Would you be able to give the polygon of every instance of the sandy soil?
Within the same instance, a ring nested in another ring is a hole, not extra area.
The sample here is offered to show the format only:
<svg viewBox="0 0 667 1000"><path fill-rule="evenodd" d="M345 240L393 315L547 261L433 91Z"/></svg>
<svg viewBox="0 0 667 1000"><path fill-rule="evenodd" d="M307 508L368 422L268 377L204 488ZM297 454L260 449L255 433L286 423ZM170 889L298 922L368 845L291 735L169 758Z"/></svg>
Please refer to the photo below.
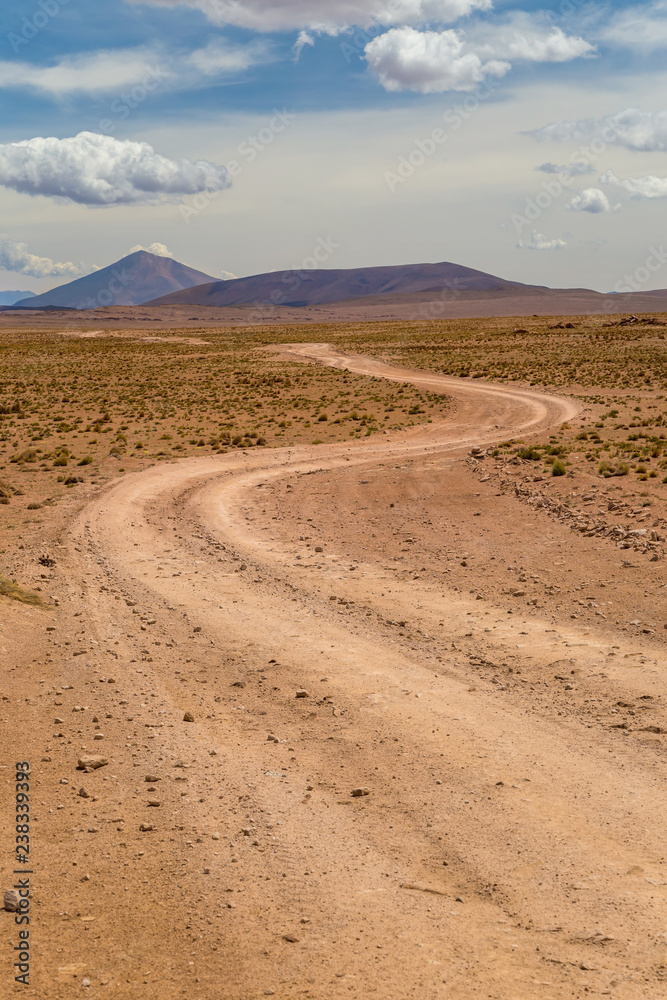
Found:
<svg viewBox="0 0 667 1000"><path fill-rule="evenodd" d="M34 776L33 976L22 994L52 1000L80 996L249 1000L262 997L544 1000L601 995L630 1000L667 996L664 745L664 564L578 532L500 485L468 451L520 434L527 441L578 415L579 403L554 394L409 371L319 345L294 345L289 355L445 393L455 401L446 422L342 445L259 450L184 460L126 476L64 524L48 582L60 605L50 611L2 602L4 760L31 760ZM16 932L11 914L0 913L4 929L0 977L9 984ZM91 773L76 772L83 753L102 753L110 763ZM2 808L1 843L14 842L7 809ZM12 774L2 796L14 795Z"/></svg>

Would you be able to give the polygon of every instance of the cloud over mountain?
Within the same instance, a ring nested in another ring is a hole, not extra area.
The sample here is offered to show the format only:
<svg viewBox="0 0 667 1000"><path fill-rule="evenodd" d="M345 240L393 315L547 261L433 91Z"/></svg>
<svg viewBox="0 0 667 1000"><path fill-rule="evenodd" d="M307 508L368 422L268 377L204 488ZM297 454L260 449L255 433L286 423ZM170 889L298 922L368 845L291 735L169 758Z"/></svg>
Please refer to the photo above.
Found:
<svg viewBox="0 0 667 1000"><path fill-rule="evenodd" d="M550 240L543 234L537 232L537 230L532 230L530 237L524 240L520 240L516 245L519 249L540 250L562 249L567 246L567 243L561 239L556 239Z"/></svg>
<svg viewBox="0 0 667 1000"><path fill-rule="evenodd" d="M222 190L231 185L226 168L204 160L193 162L187 159L175 161L156 153L148 143L117 139L95 133L83 132L73 137L64 139L40 137L0 146L0 185L21 193L65 199L84 205L155 204L165 200L176 200L183 195Z"/></svg>
<svg viewBox="0 0 667 1000"><path fill-rule="evenodd" d="M39 278L48 277L68 277L73 278L85 273L84 267L70 262L56 262L47 257L41 257L30 253L26 244L21 242L14 242L0 235L0 269L15 273Z"/></svg>

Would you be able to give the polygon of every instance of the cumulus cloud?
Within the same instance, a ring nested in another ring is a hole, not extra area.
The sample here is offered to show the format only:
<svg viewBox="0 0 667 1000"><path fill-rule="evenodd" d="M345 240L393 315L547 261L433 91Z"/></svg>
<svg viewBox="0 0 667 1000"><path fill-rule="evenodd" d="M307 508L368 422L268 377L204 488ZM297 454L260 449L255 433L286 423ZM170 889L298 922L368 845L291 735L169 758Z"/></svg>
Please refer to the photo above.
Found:
<svg viewBox="0 0 667 1000"><path fill-rule="evenodd" d="M146 247L138 245L133 246L127 253L130 254L141 251L145 251L158 256L167 257L173 257L173 254L163 243L155 242Z"/></svg>
<svg viewBox="0 0 667 1000"><path fill-rule="evenodd" d="M660 177L653 175L647 175L635 178L620 179L610 170L600 177L600 182L609 185L619 186L637 200L646 200L667 197L667 177Z"/></svg>
<svg viewBox="0 0 667 1000"><path fill-rule="evenodd" d="M220 270L220 278L223 280L237 280L238 276L232 272L225 270Z"/></svg>
<svg viewBox="0 0 667 1000"><path fill-rule="evenodd" d="M533 250L544 250L561 249L567 246L567 243L561 239L556 239L550 240L543 234L538 233L537 230L532 230L530 237L525 240L521 240L516 244L517 248Z"/></svg>
<svg viewBox="0 0 667 1000"><path fill-rule="evenodd" d="M494 60L484 63L475 52L464 52L464 41L455 30L446 30L442 32L418 31L408 26L391 30L372 40L365 48L366 59L379 78L383 86L389 91L414 90L424 93L440 93L448 90L471 91L489 75L500 77L511 68L509 63Z"/></svg>
<svg viewBox="0 0 667 1000"><path fill-rule="evenodd" d="M214 24L231 25L263 32L291 30L312 30L335 34L349 27L356 27L440 24L452 23L476 10L490 10L493 0L389 0L284 0L133 0L134 3L166 7L187 6L201 10Z"/></svg>
<svg viewBox="0 0 667 1000"><path fill-rule="evenodd" d="M667 111L651 112L644 112L636 108L629 108L599 119L561 120L531 131L527 133L539 141L574 142L586 142L596 138L602 138L607 144L616 145L634 151L650 152L667 150Z"/></svg>
<svg viewBox="0 0 667 1000"><path fill-rule="evenodd" d="M570 164L556 164L549 161L538 166L535 170L545 173L558 175L564 179L570 179L574 177L593 173L594 169L593 165L585 162L574 162Z"/></svg>
<svg viewBox="0 0 667 1000"><path fill-rule="evenodd" d="M30 253L26 244L12 241L0 234L0 269L11 272L39 278L50 277L60 277L75 278L86 273L86 269L81 265L70 262L56 262L47 257L41 257Z"/></svg>
<svg viewBox="0 0 667 1000"><path fill-rule="evenodd" d="M64 139L39 137L15 143L0 145L0 185L21 193L65 199L83 205L154 204L167 200L173 201L186 194L219 191L231 185L226 168L205 160L191 161L185 158L177 161L158 155L148 143L124 140L83 131L74 137Z"/></svg>
<svg viewBox="0 0 667 1000"><path fill-rule="evenodd" d="M515 16L512 21L499 26L476 26L465 35L452 29L442 31L420 30L407 26L392 29L370 41L365 48L366 59L386 89L391 91L414 90L424 93L437 93L449 90L471 91L488 76L501 77L510 70L513 61L546 62L562 62L593 54L594 48L581 37L568 36L559 28L544 30L524 16Z"/></svg>
<svg viewBox="0 0 667 1000"><path fill-rule="evenodd" d="M619 206L612 207L607 197L604 192L597 188L588 188L583 190L573 198L567 207L570 211L585 212L593 214L606 213L617 210Z"/></svg>

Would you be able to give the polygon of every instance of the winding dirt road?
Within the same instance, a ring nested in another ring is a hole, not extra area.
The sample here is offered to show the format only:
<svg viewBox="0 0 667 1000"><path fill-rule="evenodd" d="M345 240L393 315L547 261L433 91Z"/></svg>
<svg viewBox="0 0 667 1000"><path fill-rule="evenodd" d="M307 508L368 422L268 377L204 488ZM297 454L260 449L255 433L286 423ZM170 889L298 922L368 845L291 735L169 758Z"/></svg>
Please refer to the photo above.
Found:
<svg viewBox="0 0 667 1000"><path fill-rule="evenodd" d="M417 527L408 518L423 502L425 530L439 536L479 528L493 573L512 546L536 529L535 559L548 576L580 542L567 530L526 521L467 474L461 458L471 446L550 430L579 412L575 401L542 393L404 370L320 345L295 345L289 354L449 395L455 404L447 421L347 445L248 451L154 467L117 483L70 528L59 564L63 598L57 614L32 612L47 658L27 690L26 725L31 726L45 810L39 821L38 868L50 875L40 886L40 954L31 995L52 998L79 996L84 976L89 996L247 1000L263 997L548 1000L596 995L653 1000L667 996L665 794L660 719L666 661L660 650L587 625L547 607L518 608L516 594L480 599L478 579L463 588L442 576L435 542L413 555ZM639 735L595 723L596 702L650 705L653 730ZM105 753L109 765L77 778L76 759L81 752Z"/></svg>

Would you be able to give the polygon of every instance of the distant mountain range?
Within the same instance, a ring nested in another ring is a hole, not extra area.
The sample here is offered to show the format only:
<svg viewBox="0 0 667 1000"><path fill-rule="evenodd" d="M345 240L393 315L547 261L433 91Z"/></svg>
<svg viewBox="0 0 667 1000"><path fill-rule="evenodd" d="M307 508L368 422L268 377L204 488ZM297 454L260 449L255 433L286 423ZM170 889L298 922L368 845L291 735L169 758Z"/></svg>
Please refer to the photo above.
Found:
<svg viewBox="0 0 667 1000"><path fill-rule="evenodd" d="M33 308L54 307L78 309L91 309L109 306L140 305L150 300L203 283L209 284L215 281L211 276L186 266L171 258L155 255L147 251L136 251L116 263L46 292L14 303L18 308Z"/></svg>
<svg viewBox="0 0 667 1000"><path fill-rule="evenodd" d="M482 271L449 262L343 269L286 270L220 281L171 259L139 250L112 265L39 295L30 295L0 308L89 310L107 307L141 306L153 309L164 318L240 323L275 322L340 322L478 316L573 315L631 312L667 312L667 290L606 295L586 288L557 289L507 280Z"/></svg>
<svg viewBox="0 0 667 1000"><path fill-rule="evenodd" d="M0 291L0 306L8 306L13 305L17 302L35 296L35 293L28 291Z"/></svg>
<svg viewBox="0 0 667 1000"><path fill-rule="evenodd" d="M462 292L532 291L543 286L532 286L505 280L478 270L447 262L431 264L416 264L347 269L324 269L300 271L279 271L231 280L223 280L173 293L154 300L150 305L205 305L221 307L252 304L257 305L301 307L327 304L374 296L414 295L432 292L434 297L450 293L453 297Z"/></svg>

